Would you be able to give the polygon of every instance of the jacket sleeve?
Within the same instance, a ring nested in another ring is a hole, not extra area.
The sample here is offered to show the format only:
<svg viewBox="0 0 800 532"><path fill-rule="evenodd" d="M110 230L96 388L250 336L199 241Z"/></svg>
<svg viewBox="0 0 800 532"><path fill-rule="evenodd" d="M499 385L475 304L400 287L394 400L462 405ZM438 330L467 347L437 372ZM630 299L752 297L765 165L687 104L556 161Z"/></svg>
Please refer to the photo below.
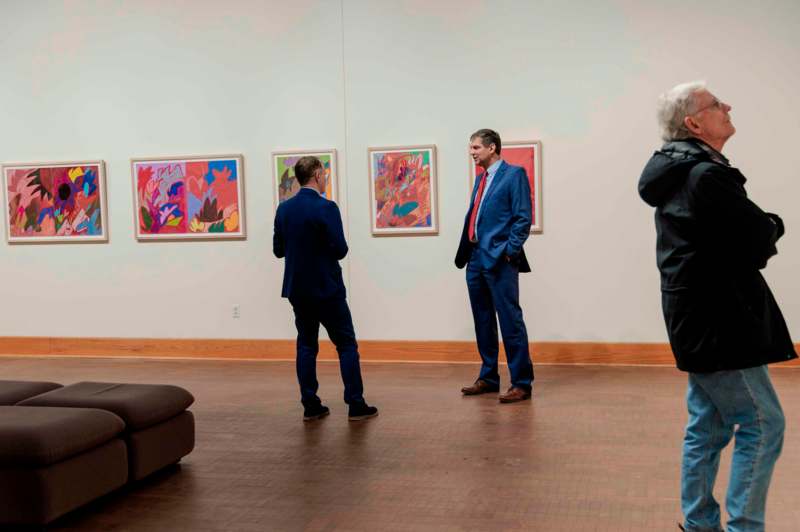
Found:
<svg viewBox="0 0 800 532"><path fill-rule="evenodd" d="M281 210L279 206L276 214L274 222L273 247L273 253L278 258L283 258L285 255L285 237L283 231L281 219Z"/></svg>
<svg viewBox="0 0 800 532"><path fill-rule="evenodd" d="M693 192L693 200L698 220L707 233L709 242L719 258L723 259L729 267L736 269L754 267L761 269L766 266L768 259L777 253L775 244L779 235L779 224L747 197L743 187L736 179L729 174L730 170L718 165L713 165L697 176Z"/></svg>
<svg viewBox="0 0 800 532"><path fill-rule="evenodd" d="M780 239L785 233L785 228L784 224L782 220L778 215L773 213L767 212L767 214L776 226L777 232L776 240Z"/></svg>
<svg viewBox="0 0 800 532"><path fill-rule="evenodd" d="M324 245L336 260L341 260L348 254L348 248L344 233L341 215L337 204L329 200L325 207L325 224Z"/></svg>
<svg viewBox="0 0 800 532"><path fill-rule="evenodd" d="M511 226L507 244L505 250L505 254L513 258L517 256L521 252L523 244L529 236L532 219L532 210L530 185L524 169L518 169L513 177L514 179L511 185Z"/></svg>
<svg viewBox="0 0 800 532"><path fill-rule="evenodd" d="M479 184L480 179L476 177L470 197L469 202L469 207L465 216L461 235L454 261L455 265L458 269L462 269L469 262L472 252L473 246L468 237L468 228L469 220L471 216L475 198Z"/></svg>

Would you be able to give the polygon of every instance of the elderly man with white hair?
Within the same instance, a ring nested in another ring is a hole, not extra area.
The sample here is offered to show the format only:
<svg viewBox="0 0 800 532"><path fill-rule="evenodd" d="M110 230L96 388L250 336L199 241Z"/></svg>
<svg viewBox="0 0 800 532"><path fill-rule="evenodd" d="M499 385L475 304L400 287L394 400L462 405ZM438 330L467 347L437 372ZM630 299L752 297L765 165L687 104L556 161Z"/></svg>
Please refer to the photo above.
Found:
<svg viewBox="0 0 800 532"><path fill-rule="evenodd" d="M661 277L662 307L672 350L679 369L688 372L687 404L689 417L684 439L681 484L681 497L684 520L681 528L687 531L722 531L720 509L712 493L722 449L735 437L731 476L726 500L728 532L764 531L766 497L774 466L781 451L785 424L782 409L769 377L766 364L798 358L783 317L760 271L776 252L776 243L785 231L780 217L763 211L746 196L744 175L721 153L726 141L736 132L730 118L731 107L709 92L702 81L677 85L659 98L658 118L665 144L649 160L639 180L639 193L646 203L656 208L657 262Z"/></svg>

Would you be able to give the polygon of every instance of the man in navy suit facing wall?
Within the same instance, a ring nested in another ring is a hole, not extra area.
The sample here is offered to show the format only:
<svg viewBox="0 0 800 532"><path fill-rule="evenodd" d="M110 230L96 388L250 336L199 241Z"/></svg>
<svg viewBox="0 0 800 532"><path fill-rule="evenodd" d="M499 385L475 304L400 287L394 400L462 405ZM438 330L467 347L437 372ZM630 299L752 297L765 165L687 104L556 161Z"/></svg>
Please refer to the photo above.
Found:
<svg viewBox="0 0 800 532"><path fill-rule="evenodd" d="M497 324L498 317L511 378L511 385L507 392L498 396L501 403L511 403L530 399L534 375L529 350L528 337L519 301L519 272L531 272L522 246L528 237L532 219L532 211L530 185L525 170L520 167L508 164L501 159L501 140L498 133L489 129L481 129L470 137L470 153L475 163L484 168L485 172L476 179L455 262L458 269L467 266L466 278L476 334L477 345L482 361L479 377L473 384L462 388L463 395L475 395L499 391L498 355L499 351Z"/></svg>
<svg viewBox="0 0 800 532"><path fill-rule="evenodd" d="M319 350L318 337L320 323L324 326L337 349L344 386L344 400L349 406L348 418L352 421L366 419L377 415L377 408L367 405L364 399L358 349L339 262L348 252L338 205L322 196L326 186L325 169L316 157L306 156L299 159L294 168L297 180L302 187L295 196L279 205L275 219L273 243L273 251L276 257L285 259L282 297L288 298L294 311L297 334L296 368L301 391L301 401L304 407L304 422L319 419L329 414L329 408L323 405L317 394L316 359Z"/></svg>

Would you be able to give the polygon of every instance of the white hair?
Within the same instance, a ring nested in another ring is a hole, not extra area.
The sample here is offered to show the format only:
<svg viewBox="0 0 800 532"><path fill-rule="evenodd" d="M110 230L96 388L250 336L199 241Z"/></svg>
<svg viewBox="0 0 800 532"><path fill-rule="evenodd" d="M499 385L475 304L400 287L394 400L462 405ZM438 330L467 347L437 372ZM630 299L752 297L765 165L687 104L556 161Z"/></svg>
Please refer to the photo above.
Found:
<svg viewBox="0 0 800 532"><path fill-rule="evenodd" d="M696 100L695 96L697 92L706 88L706 81L693 81L677 85L658 97L657 116L662 138L666 142L688 138L692 136L684 124L684 118L696 111Z"/></svg>

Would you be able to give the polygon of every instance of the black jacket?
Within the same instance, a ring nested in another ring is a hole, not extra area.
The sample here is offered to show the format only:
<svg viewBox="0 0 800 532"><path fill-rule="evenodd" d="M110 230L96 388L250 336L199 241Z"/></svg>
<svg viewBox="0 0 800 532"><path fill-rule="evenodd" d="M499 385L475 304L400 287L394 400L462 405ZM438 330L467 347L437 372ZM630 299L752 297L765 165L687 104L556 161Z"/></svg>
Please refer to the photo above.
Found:
<svg viewBox="0 0 800 532"><path fill-rule="evenodd" d="M308 188L301 188L296 195L279 205L275 217L273 241L273 254L279 258L285 257L285 266L282 290L282 297L293 299L307 299L346 298L346 292L342 277L342 271L338 261L346 256L348 249L344 234L341 216L337 204L324 198L315 191Z"/></svg>
<svg viewBox="0 0 800 532"><path fill-rule="evenodd" d="M785 321L775 300L759 270L765 267L769 258L777 253L775 244L783 233L783 223L777 215L766 213L748 199L744 187L746 179L738 170L726 165L722 157L698 140L667 142L648 162L639 180L639 194L650 205L656 207L657 261L661 276L662 306L671 346L679 369L698 373L732 369L742 369L797 358Z"/></svg>

